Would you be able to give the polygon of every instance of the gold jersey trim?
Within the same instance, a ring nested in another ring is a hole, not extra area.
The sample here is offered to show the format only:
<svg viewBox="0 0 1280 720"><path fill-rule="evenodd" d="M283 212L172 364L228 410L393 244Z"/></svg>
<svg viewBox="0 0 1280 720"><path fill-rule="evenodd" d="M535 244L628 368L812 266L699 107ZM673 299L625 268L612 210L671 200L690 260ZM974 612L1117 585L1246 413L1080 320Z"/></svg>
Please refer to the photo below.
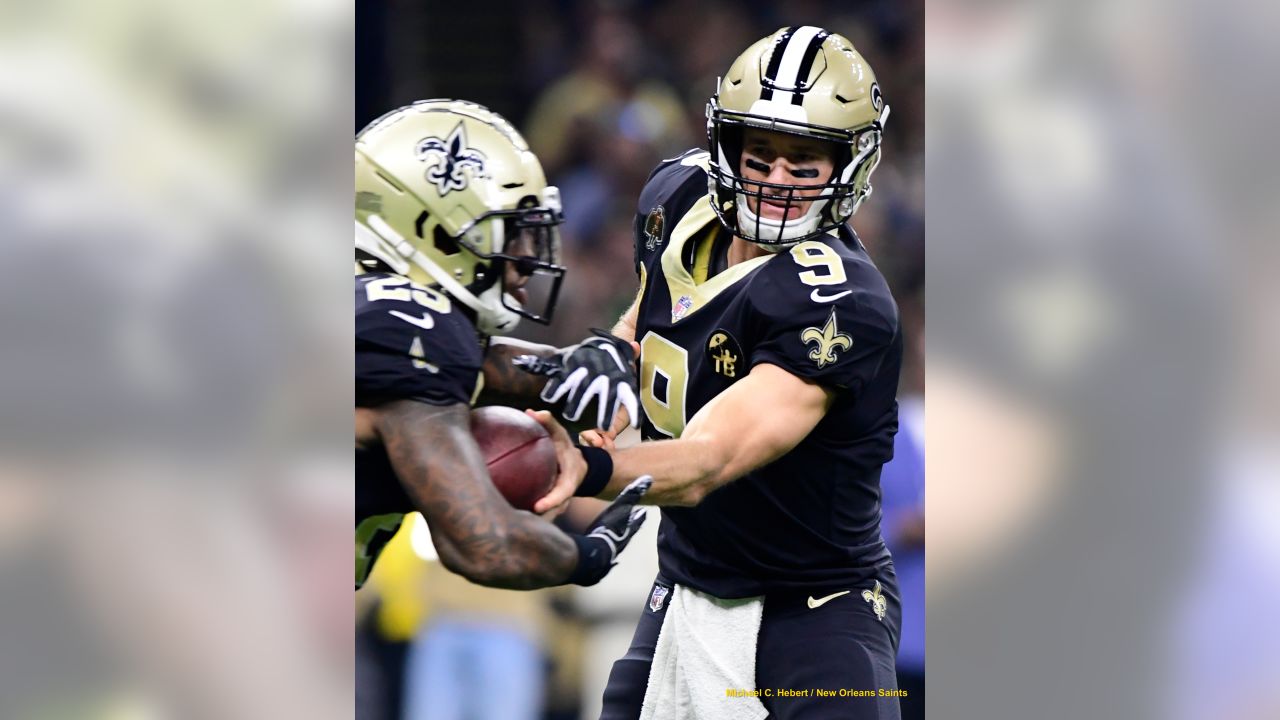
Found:
<svg viewBox="0 0 1280 720"><path fill-rule="evenodd" d="M687 211L672 230L669 241L661 256L661 266L672 299L688 297L692 304L679 318L684 319L696 312L725 289L731 286L771 259L774 255L761 256L732 266L699 285L682 262L685 244L698 234L710 222L719 222L708 196L704 196Z"/></svg>

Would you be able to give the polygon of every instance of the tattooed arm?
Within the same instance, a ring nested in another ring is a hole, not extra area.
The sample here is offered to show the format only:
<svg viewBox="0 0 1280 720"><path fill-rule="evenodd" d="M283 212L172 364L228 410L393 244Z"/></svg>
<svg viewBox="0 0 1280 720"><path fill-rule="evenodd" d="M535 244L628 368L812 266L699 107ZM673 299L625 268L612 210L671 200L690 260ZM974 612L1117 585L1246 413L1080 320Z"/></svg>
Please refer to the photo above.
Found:
<svg viewBox="0 0 1280 720"><path fill-rule="evenodd" d="M492 485L482 456L469 431L469 409L466 405L436 406L404 399L379 408L373 421L394 469L411 501L427 520L440 559L447 568L479 584L510 589L529 589L565 583L578 563L578 547L570 537L531 513L513 510Z"/></svg>
<svg viewBox="0 0 1280 720"><path fill-rule="evenodd" d="M511 362L520 355L536 355L543 358L553 356L559 349L551 346L530 343L512 338L493 337L486 352L482 368L484 376L484 386L477 404L484 405L505 405L518 408L547 409L549 405L538 396L548 381L548 377L525 372Z"/></svg>

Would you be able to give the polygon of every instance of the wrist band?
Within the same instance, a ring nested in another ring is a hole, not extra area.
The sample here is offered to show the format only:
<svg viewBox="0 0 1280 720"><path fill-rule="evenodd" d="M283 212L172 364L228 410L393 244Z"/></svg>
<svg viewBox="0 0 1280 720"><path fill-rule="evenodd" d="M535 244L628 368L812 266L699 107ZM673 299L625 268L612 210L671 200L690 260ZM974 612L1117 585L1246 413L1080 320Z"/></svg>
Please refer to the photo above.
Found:
<svg viewBox="0 0 1280 720"><path fill-rule="evenodd" d="M574 495L580 497L595 497L603 491L613 474L613 461L611 455L603 449L580 445L579 449L587 465L587 473Z"/></svg>

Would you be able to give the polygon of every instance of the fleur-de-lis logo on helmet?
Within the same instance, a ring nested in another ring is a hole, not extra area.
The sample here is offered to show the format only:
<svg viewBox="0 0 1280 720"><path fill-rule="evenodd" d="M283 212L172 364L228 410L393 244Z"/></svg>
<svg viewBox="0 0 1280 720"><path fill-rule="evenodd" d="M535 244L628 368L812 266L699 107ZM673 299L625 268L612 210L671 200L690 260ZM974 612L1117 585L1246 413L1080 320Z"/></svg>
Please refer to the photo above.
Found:
<svg viewBox="0 0 1280 720"><path fill-rule="evenodd" d="M833 308L827 321L822 328L810 327L802 331L801 339L804 344L816 343L816 347L808 353L808 357L816 362L820 369L828 364L835 363L837 359L836 352L840 350L848 350L852 345L852 339L847 335L839 332L836 321L835 309Z"/></svg>
<svg viewBox="0 0 1280 720"><path fill-rule="evenodd" d="M467 146L467 139L464 124L460 121L446 140L436 137L427 137L418 142L415 154L419 160L430 163L425 174L426 179L434 184L442 197L454 190L464 190L469 184L468 172L471 179L487 178L485 154L478 150Z"/></svg>

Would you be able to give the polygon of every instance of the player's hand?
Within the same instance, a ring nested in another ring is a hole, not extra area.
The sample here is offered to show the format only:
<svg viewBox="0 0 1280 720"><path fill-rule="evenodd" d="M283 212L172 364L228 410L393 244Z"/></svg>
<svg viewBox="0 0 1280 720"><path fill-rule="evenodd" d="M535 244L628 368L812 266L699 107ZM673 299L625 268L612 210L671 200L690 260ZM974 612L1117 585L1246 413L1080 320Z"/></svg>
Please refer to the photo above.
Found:
<svg viewBox="0 0 1280 720"><path fill-rule="evenodd" d="M635 365L639 345L616 337L602 330L592 329L594 337L588 338L579 344L565 348L557 354L561 368L559 372L553 374L541 393L542 400L561 409L562 418L577 423L593 402L596 408L595 427L599 429L610 429L625 414L624 423L638 428L639 411L637 398L638 388Z"/></svg>
<svg viewBox="0 0 1280 720"><path fill-rule="evenodd" d="M550 412L526 410L526 414L538 421L547 431L553 441L558 463L557 477L550 491L535 503L533 511L549 519L554 517L564 511L587 473L587 466L581 452L573 443L567 432L555 419Z"/></svg>
<svg viewBox="0 0 1280 720"><path fill-rule="evenodd" d="M620 433L627 428L630 423L630 418L625 410L616 415L612 427L606 430L602 429L592 429L579 432L579 444L612 452L615 448L615 440Z"/></svg>
<svg viewBox="0 0 1280 720"><path fill-rule="evenodd" d="M638 478L627 486L607 508L590 524L585 537L591 547L590 563L595 569L591 577L577 583L583 585L593 585L605 576L616 563L619 556L645 521L646 509L635 507L652 485L652 476L646 475Z"/></svg>

